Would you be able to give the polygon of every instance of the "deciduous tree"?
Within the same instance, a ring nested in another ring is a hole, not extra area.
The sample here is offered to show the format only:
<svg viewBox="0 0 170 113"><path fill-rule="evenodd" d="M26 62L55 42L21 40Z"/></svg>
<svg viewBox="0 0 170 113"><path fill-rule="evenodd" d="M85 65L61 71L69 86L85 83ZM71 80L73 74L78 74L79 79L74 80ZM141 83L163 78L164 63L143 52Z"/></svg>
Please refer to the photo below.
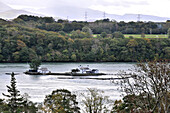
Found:
<svg viewBox="0 0 170 113"><path fill-rule="evenodd" d="M108 107L110 102L107 96L103 96L102 94L103 92L96 89L88 89L88 93L87 94L83 94L81 95L85 98L82 100L82 105L84 106L85 110L84 112L87 113L105 113L109 112L109 108Z"/></svg>
<svg viewBox="0 0 170 113"><path fill-rule="evenodd" d="M168 30L168 38L170 38L170 27Z"/></svg>
<svg viewBox="0 0 170 113"><path fill-rule="evenodd" d="M129 74L131 75L122 74L121 77L125 79L121 80L120 84L123 90L126 94L126 99L130 100L131 104L133 105L133 111L136 110L140 109L145 112L147 113L154 112L161 112L168 113L168 111L170 107L170 89L169 91L170 85L169 86L170 80L170 69L169 71L170 66L168 62L169 61L151 61L153 62L144 63L140 63L136 65L134 70L131 71L133 72ZM131 101L132 99L133 96L133 101Z"/></svg>
<svg viewBox="0 0 170 113"><path fill-rule="evenodd" d="M70 91L63 89L59 89L54 91L53 91L51 95L47 95L44 101L44 106L42 108L43 111L53 113L80 113L80 108L78 107L78 103L76 99L76 95L72 94L71 93Z"/></svg>
<svg viewBox="0 0 170 113"><path fill-rule="evenodd" d="M41 60L38 58L36 58L32 60L30 64L30 68L36 71L38 70L38 68L41 64Z"/></svg>

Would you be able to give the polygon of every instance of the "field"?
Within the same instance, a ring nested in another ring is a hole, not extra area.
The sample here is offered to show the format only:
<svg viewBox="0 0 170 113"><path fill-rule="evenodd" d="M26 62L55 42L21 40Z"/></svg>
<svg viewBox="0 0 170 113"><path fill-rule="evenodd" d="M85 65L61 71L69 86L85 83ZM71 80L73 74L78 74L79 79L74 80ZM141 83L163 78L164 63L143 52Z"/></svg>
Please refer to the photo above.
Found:
<svg viewBox="0 0 170 113"><path fill-rule="evenodd" d="M158 34L153 35L152 33L152 35L148 34L144 36L146 37L144 38L168 38L168 36L164 34L160 34L156 35ZM125 38L129 38L129 36L133 36L135 38L141 38L141 35L139 34L124 34Z"/></svg>
<svg viewBox="0 0 170 113"><path fill-rule="evenodd" d="M167 38L169 37L165 34L145 34L145 38ZM125 39L126 38L129 38L129 36L133 36L133 38L141 38L141 34L124 34ZM96 38L97 38L97 34L93 34L93 37ZM99 33L98 35L100 35Z"/></svg>

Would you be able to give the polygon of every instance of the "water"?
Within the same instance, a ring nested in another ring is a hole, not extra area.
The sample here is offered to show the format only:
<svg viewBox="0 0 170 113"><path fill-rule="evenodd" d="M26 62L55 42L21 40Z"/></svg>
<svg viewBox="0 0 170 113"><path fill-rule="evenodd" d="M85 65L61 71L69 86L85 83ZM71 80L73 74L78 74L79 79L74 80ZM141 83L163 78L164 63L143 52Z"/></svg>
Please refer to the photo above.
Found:
<svg viewBox="0 0 170 113"><path fill-rule="evenodd" d="M113 84L110 80L106 80L86 79L79 79L83 77L77 77L68 76L70 77L68 78L73 78L75 79L70 79L64 78L67 76L63 76L43 75L25 75L23 72L29 69L29 65L26 63L13 63L15 64L9 63L0 63L0 98L6 98L1 94L4 93L8 94L7 90L6 85L10 85L10 75L4 74L14 72L20 74L15 76L17 81L17 87L19 90L21 94L28 93L31 98L30 99L31 101L36 102L43 102L45 95L51 94L52 91L58 89L67 89L74 93L74 94L79 95L82 93L86 92L87 88L95 88L105 91L104 95L110 96L110 98L114 100L117 99L121 99L120 95L121 95L120 91L118 91L119 86L115 84ZM133 68L134 63L43 63L41 67L48 67L48 69L52 72L69 72L71 69L76 68L80 65L85 66L89 65L91 69L92 68L99 69L100 72L107 73L108 75L88 77L90 76L87 76L83 78L114 78L117 76L115 75L109 75L110 74L115 74L119 72L120 70L129 71L127 70Z"/></svg>

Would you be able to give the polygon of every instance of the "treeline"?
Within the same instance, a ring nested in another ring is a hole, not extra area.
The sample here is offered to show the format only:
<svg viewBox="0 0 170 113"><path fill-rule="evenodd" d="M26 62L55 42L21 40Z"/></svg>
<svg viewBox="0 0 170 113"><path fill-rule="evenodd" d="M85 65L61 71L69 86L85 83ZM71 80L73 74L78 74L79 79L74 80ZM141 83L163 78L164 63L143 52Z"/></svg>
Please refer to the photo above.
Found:
<svg viewBox="0 0 170 113"><path fill-rule="evenodd" d="M21 25L31 26L32 27L41 29L49 31L53 31L57 32L59 31L63 31L67 33L78 30L82 30L83 27L87 26L92 30L94 34L100 34L103 32L107 32L105 33L111 34L118 31L124 34L139 34L143 33L148 34L167 34L168 27L169 29L170 27L170 23L169 21L165 22L141 22L143 21L137 22L125 22L123 21L117 22L114 20L105 19L101 20L98 20L94 22L75 21L71 21L59 19L60 20L56 21L51 17L41 17L33 16L21 15L12 21Z"/></svg>
<svg viewBox="0 0 170 113"><path fill-rule="evenodd" d="M160 39L153 39L141 38L135 39L131 38L125 39L121 32L117 32L113 33L112 37L106 37L107 34L103 33L95 38L91 36L91 30L87 27L85 27L81 30L73 31L69 34L62 31L58 32L49 31L43 30L36 28L20 25L10 21L0 20L0 62L26 62L30 61L36 57L41 57L42 61L50 62L61 61L119 61L134 61L147 60L151 60L157 57L160 59L170 59L170 38ZM53 19L49 17L46 21L42 19L42 22L47 21L51 22Z"/></svg>

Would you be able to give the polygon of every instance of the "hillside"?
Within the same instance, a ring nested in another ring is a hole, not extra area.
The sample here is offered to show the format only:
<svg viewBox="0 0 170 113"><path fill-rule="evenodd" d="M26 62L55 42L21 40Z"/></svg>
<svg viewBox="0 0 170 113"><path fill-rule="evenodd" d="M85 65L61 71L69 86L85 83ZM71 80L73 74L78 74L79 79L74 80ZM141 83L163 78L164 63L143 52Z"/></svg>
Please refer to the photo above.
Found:
<svg viewBox="0 0 170 113"><path fill-rule="evenodd" d="M7 11L1 12L0 13L0 18L11 19L15 18L22 14L31 15L33 15L42 16L42 15L29 12L28 11L20 10L19 10L12 9Z"/></svg>
<svg viewBox="0 0 170 113"><path fill-rule="evenodd" d="M29 15L44 16L42 14L38 14L23 10L18 10L14 9L7 5L1 2L0 3L0 18L7 19L12 19L17 17L22 14Z"/></svg>
<svg viewBox="0 0 170 113"><path fill-rule="evenodd" d="M82 62L88 61L99 62L107 61L111 62L115 61L119 62L132 61L139 61L152 60L156 57L160 59L170 59L170 49L169 45L170 43L170 39L166 38L167 39L158 39L136 38L137 39L131 38L125 38L121 34L121 32L114 32L113 36L102 33L95 38L91 36L89 28L85 28L80 25L88 25L88 23L84 23L72 22L72 23L62 20L55 22L53 18L49 17L36 17L30 16L22 15L12 21L0 20L0 62L28 62L37 57L40 57L42 61L49 62L65 62L63 61ZM70 32L70 26L76 30ZM69 30L66 32L61 30ZM106 20L105 24L108 22Z"/></svg>
<svg viewBox="0 0 170 113"><path fill-rule="evenodd" d="M40 9L38 10L40 13L52 15L56 17L59 17L63 19L69 18L67 19L71 20L79 20L84 21L85 19L85 11L87 14L87 20L90 21L94 21L99 19L103 19L104 12L87 8L84 8L69 6L58 5L54 7L43 8L45 9ZM111 20L113 19L117 21L127 21L125 22L133 21L137 21L138 19L138 14L129 14L121 15L111 14L105 13L105 18L109 18ZM160 22L164 22L170 19L170 18L166 17L152 16L154 15L147 15L141 14L141 19L139 20L143 21L147 21Z"/></svg>

